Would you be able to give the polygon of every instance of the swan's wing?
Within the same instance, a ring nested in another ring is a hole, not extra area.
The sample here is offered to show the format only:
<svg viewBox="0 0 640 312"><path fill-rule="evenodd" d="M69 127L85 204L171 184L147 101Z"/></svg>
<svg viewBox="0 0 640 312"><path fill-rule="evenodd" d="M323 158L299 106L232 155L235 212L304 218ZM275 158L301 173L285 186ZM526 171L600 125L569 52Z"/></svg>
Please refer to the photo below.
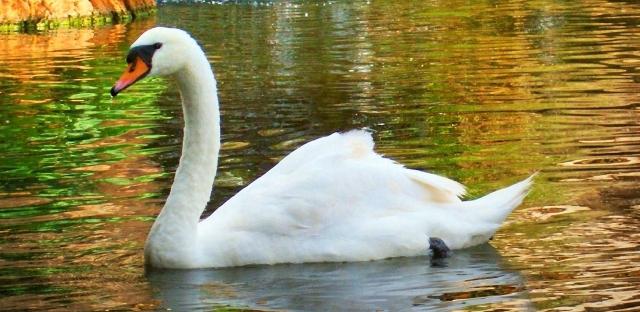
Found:
<svg viewBox="0 0 640 312"><path fill-rule="evenodd" d="M290 154L271 170L241 191L222 206L203 223L214 222L238 230L288 234L292 231L313 229L320 230L352 219L361 224L370 218L386 217L436 206L444 207L460 203L459 196L464 193L464 187L457 182L435 175L408 169L375 153L373 149L373 141L370 134L364 131L352 131L342 134L337 133L309 142Z"/></svg>

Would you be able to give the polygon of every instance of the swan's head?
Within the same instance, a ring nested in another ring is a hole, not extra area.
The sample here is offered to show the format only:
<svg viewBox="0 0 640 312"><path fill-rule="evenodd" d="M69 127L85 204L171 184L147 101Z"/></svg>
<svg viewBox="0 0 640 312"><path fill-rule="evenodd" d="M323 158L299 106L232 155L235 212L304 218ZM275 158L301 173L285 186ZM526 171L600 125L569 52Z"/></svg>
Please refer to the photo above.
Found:
<svg viewBox="0 0 640 312"><path fill-rule="evenodd" d="M145 31L131 46L126 58L128 64L127 68L111 90L111 95L115 96L121 91L132 85L143 78L149 76L166 76L174 74L178 72L185 67L187 61L195 51L201 51L197 43L189 34L182 30L174 28L156 27Z"/></svg>

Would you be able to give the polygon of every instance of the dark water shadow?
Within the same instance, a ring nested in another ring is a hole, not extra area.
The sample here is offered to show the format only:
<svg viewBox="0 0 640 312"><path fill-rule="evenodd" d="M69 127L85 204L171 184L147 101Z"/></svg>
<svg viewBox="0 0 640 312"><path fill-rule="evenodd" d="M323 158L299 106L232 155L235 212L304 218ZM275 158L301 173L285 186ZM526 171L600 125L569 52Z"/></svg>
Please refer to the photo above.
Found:
<svg viewBox="0 0 640 312"><path fill-rule="evenodd" d="M417 310L446 310L505 303L512 301L523 302L526 296L520 274L506 268L499 254L492 246L487 244L474 248L456 252L452 257L432 263L429 257L399 258L378 261L354 263L329 263L262 266L204 270L147 270L147 277L155 291L155 297L161 301L161 306L175 310L209 310L217 306L227 306L269 310L278 309L308 311L361 311L386 310L390 311Z"/></svg>

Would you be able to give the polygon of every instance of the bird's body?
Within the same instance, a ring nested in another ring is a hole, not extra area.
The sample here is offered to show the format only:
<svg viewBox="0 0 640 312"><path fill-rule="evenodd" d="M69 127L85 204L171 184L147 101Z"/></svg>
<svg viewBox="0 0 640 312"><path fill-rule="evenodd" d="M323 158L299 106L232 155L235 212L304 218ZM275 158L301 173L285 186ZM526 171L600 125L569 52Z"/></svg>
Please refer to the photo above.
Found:
<svg viewBox="0 0 640 312"><path fill-rule="evenodd" d="M184 268L225 267L239 265L336 261L362 261L402 256L424 255L428 253L429 237L439 237L452 249L465 248L488 241L512 209L521 203L531 183L531 178L473 201L461 201L459 197L464 194L464 187L457 182L435 175L406 168L374 152L371 134L361 130L333 134L307 143L288 155L272 169L235 195L204 220L198 220L211 194L220 144L219 112L214 76L203 52L188 34L177 29L155 28L142 35L133 46L160 46L149 60L149 74L173 75L177 78L183 99L185 126L182 155L171 192L164 207L152 228L145 247L145 260L153 267ZM180 64L164 65L172 54L179 53L184 60ZM123 84L111 92L115 94L130 84Z"/></svg>

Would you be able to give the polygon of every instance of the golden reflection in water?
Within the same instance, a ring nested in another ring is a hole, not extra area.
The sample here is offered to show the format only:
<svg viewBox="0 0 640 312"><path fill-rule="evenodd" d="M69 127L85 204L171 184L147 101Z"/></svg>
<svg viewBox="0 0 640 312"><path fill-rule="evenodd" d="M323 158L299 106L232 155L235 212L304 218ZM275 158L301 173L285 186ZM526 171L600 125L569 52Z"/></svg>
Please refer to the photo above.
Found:
<svg viewBox="0 0 640 312"><path fill-rule="evenodd" d="M152 26L156 23L152 17L132 24L125 25L121 24L92 28L64 28L35 34L17 33L6 33L0 34L0 63L4 67L0 74L0 78L16 79L26 84L59 83L68 82L63 74L65 70L75 69L87 72L93 68L87 66L87 60L103 57L104 47L111 47L131 42L145 30Z"/></svg>
<svg viewBox="0 0 640 312"><path fill-rule="evenodd" d="M611 207L609 200L615 199L615 191L606 195L607 189L598 194L585 194L577 201L592 206L551 206L520 209L515 212L506 228L497 235L495 244L514 267L521 268L527 279L526 288L532 301L539 311L559 311L570 305L571 310L603 311L638 306L638 284L640 280L640 270L637 266L640 256L638 243L640 235L636 230L640 224L639 218L626 214L602 212L603 206Z"/></svg>

